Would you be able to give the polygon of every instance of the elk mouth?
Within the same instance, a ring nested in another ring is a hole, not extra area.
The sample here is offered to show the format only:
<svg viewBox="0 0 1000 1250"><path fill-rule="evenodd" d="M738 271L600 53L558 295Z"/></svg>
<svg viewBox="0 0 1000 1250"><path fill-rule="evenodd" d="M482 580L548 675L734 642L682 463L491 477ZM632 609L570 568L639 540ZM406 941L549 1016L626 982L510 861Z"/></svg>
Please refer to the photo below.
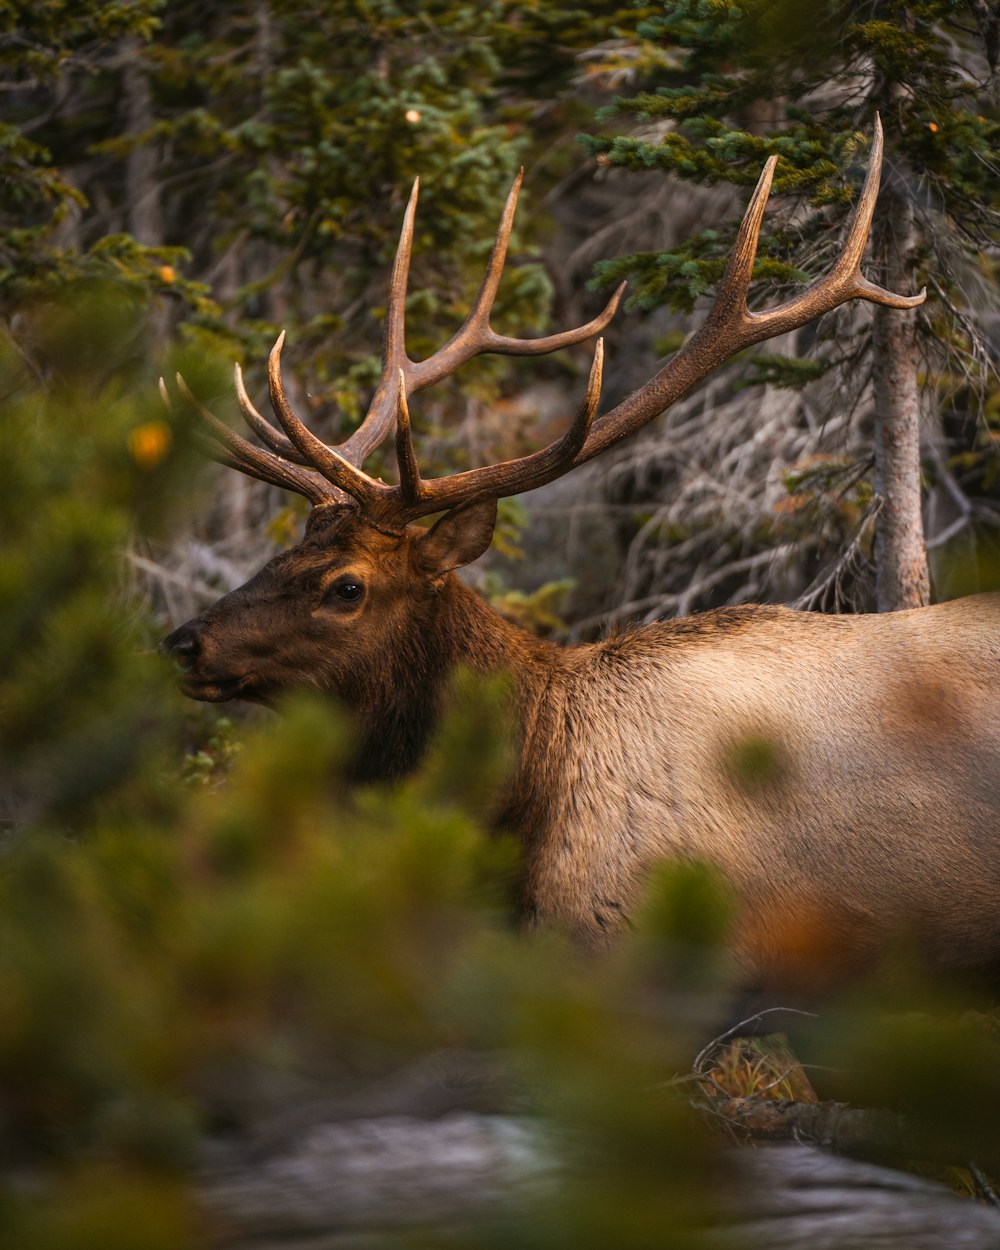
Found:
<svg viewBox="0 0 1000 1250"><path fill-rule="evenodd" d="M254 678L252 674L233 678L207 679L195 677L189 670L180 674L180 688L185 695L196 700L210 702L223 702L238 698L253 698Z"/></svg>
<svg viewBox="0 0 1000 1250"><path fill-rule="evenodd" d="M177 629L160 643L158 651L173 661L178 670L178 681L181 691L190 698L208 702L223 702L237 698L254 698L253 691L260 684L254 672L232 675L213 673L211 661L205 659L203 633L198 620Z"/></svg>

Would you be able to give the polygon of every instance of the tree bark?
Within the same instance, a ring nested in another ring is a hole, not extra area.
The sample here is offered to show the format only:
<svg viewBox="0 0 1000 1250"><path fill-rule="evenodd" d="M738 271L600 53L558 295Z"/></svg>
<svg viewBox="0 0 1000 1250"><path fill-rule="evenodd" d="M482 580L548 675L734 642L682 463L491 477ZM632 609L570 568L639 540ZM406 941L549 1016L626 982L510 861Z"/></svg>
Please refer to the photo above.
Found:
<svg viewBox="0 0 1000 1250"><path fill-rule="evenodd" d="M154 247L162 246L164 238L158 171L158 151L149 142L136 142L129 151L126 169L127 230L139 243ZM139 39L128 39L123 47L123 99L125 111L125 132L133 140L152 126L154 115L151 87Z"/></svg>
<svg viewBox="0 0 1000 1250"><path fill-rule="evenodd" d="M921 483L918 368L920 359L915 310L903 311L877 305L873 325L875 424L875 491L882 501L876 523L875 549L877 610L881 612L924 606L930 601L930 584L921 508ZM906 195L884 187L874 230L874 248L881 282L892 290L909 291L914 283L909 257L913 228L913 211Z"/></svg>

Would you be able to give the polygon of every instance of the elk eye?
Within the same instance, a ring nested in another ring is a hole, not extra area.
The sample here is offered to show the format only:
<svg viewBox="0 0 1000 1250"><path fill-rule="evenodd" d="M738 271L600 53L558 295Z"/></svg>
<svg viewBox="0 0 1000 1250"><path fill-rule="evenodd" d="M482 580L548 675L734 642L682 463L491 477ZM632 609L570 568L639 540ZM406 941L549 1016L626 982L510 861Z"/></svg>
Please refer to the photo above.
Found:
<svg viewBox="0 0 1000 1250"><path fill-rule="evenodd" d="M327 597L347 603L355 603L360 600L364 592L364 585L356 579L347 577L334 583L327 592Z"/></svg>

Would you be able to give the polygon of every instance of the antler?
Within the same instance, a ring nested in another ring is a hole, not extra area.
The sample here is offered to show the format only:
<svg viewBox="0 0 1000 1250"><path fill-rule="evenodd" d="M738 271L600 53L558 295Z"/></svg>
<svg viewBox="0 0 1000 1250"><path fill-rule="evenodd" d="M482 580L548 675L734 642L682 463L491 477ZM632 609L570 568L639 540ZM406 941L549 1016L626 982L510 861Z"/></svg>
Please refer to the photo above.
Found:
<svg viewBox="0 0 1000 1250"><path fill-rule="evenodd" d="M879 188L883 149L882 126L876 115L869 170L841 254L832 270L792 299L774 309L751 313L746 302L760 228L778 157L769 157L741 224L730 261L715 300L702 326L652 379L608 413L596 419L603 363L603 340L598 340L585 398L568 431L549 447L518 459L434 479L422 479L413 449L407 398L455 371L460 364L483 352L536 356L582 341L603 329L615 312L625 284L620 285L602 313L584 326L536 340L508 338L495 333L488 322L503 270L522 174L518 175L508 197L482 286L467 320L449 342L425 361L413 363L405 354L404 308L418 186L416 182L407 208L393 271L386 317L381 378L364 421L345 443L334 449L311 434L292 411L284 392L279 361L285 334L281 333L269 358L270 402L285 434L272 427L251 405L236 365L236 390L245 418L267 447L254 447L194 402L223 446L218 458L256 477L292 489L316 503L355 503L372 522L396 530L421 516L450 508L472 497L503 497L539 487L598 455L634 432L672 405L726 359L753 344L796 328L855 297L903 309L919 305L926 295L900 296L869 281L859 271ZM394 424L399 485L389 485L366 475L359 465L383 441Z"/></svg>
<svg viewBox="0 0 1000 1250"><path fill-rule="evenodd" d="M381 377L364 420L343 444L331 447L314 436L295 415L286 397L279 363L285 335L281 333L269 357L269 389L271 405L284 433L262 416L247 395L239 363L234 370L236 393L245 421L266 446L257 449L209 413L179 380L184 397L194 405L221 446L211 452L216 458L251 475L305 495L314 503L354 503L381 516L386 513L386 486L361 471L360 466L401 420L408 424L407 397L435 384L477 355L487 353L529 356L547 354L584 341L603 330L616 311L626 284L621 283L600 315L582 326L542 338L522 339L498 334L491 328L490 319L504 267L524 170L520 170L509 192L480 290L464 324L442 348L423 361L411 361L405 350L405 307L419 183L415 180L405 214L390 284L383 339L383 359ZM420 476L410 449L416 483Z"/></svg>
<svg viewBox="0 0 1000 1250"><path fill-rule="evenodd" d="M592 435L575 463L584 463L638 430L689 392L693 386L725 360L752 345L800 327L819 316L855 298L900 309L914 308L925 301L926 289L914 296L901 296L871 282L860 273L860 262L867 242L879 189L883 154L883 133L880 117L876 114L869 166L862 192L849 226L846 242L834 268L792 299L773 309L751 313L746 302L760 228L777 160L775 155L767 160L741 224L730 261L715 300L704 323L665 367L641 388L595 422Z"/></svg>
<svg viewBox="0 0 1000 1250"><path fill-rule="evenodd" d="M626 284L620 284L600 315L580 327L537 339L523 339L497 334L491 327L490 318L504 268L523 177L523 168L517 175L508 195L484 277L472 309L461 327L446 344L425 361L413 362L406 356L404 313L415 216L419 190L419 178L415 181L408 204L392 274L383 341L383 365L380 380L364 422L338 450L344 458L359 466L371 451L381 444L396 422L400 372L405 380L405 399L439 382L477 355L487 353L526 356L544 355L587 340L605 328L616 312Z"/></svg>

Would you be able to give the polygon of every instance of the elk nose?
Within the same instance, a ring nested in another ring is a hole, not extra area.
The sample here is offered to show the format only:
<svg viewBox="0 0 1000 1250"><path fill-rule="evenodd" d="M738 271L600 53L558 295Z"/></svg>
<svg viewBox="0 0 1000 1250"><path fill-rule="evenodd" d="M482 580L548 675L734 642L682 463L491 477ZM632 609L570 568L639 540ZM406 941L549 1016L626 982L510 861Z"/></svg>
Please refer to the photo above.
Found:
<svg viewBox="0 0 1000 1250"><path fill-rule="evenodd" d="M201 643L198 633L190 625L183 625L172 633L161 642L158 650L163 654L169 654L174 658L184 667L190 667L197 658L201 651Z"/></svg>

